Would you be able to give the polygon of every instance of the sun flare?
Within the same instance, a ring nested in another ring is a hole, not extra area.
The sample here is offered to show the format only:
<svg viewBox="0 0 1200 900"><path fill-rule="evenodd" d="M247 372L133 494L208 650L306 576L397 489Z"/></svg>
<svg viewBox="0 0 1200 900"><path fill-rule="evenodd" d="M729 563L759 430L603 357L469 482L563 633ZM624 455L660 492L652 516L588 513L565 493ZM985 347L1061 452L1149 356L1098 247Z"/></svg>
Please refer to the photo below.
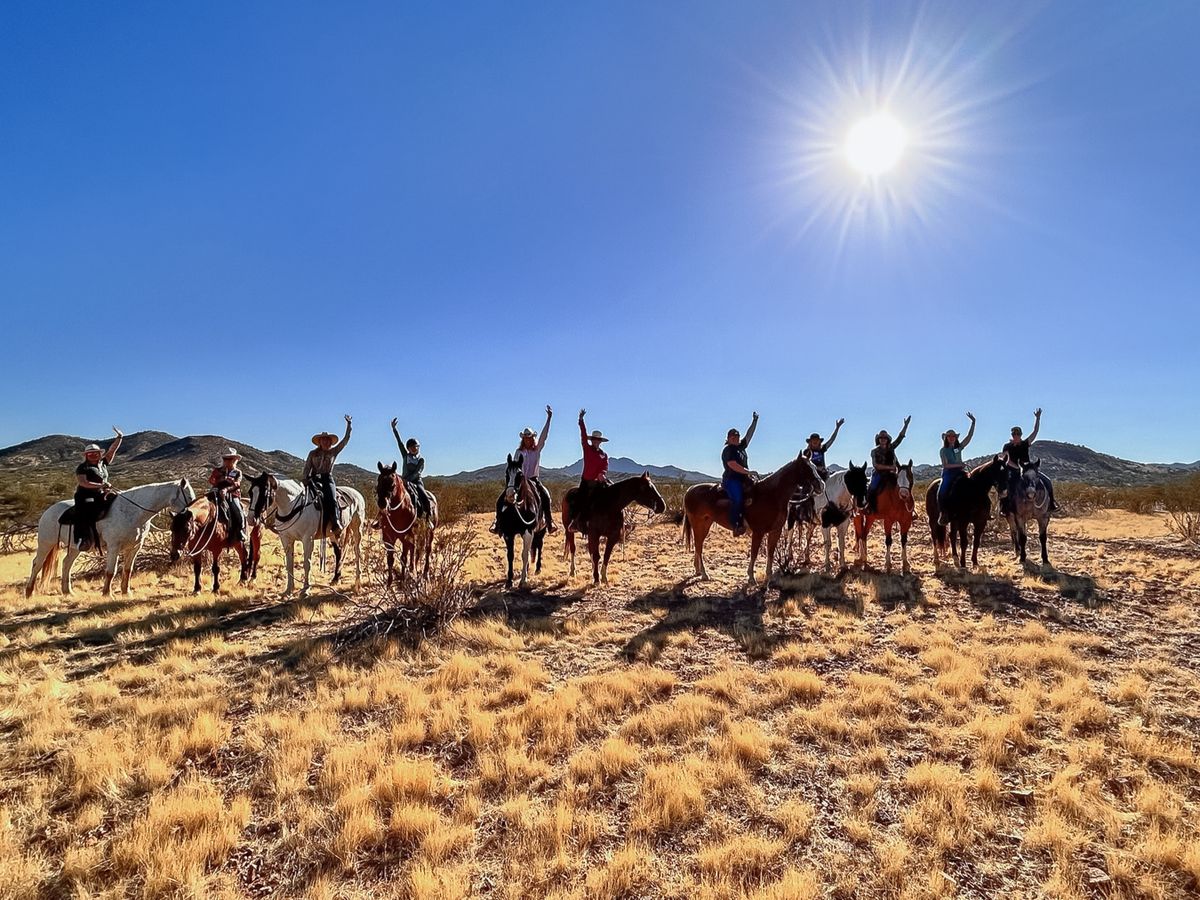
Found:
<svg viewBox="0 0 1200 900"><path fill-rule="evenodd" d="M845 141L845 155L850 166L864 176L873 177L879 176L894 168L900 159L907 143L907 134L902 125L888 112L879 112L859 120L850 130Z"/></svg>

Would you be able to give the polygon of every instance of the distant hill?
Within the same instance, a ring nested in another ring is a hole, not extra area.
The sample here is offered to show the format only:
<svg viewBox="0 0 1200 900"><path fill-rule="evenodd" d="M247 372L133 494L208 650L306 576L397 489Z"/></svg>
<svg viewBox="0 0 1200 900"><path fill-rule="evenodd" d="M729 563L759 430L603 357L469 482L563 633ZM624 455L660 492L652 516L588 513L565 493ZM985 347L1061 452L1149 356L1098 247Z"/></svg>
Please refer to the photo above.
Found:
<svg viewBox="0 0 1200 900"><path fill-rule="evenodd" d="M1173 477L1200 471L1200 462L1165 464L1135 462L1095 451L1084 446L1048 440L1038 440L1033 445L1031 455L1034 460L1041 459L1042 470L1055 481L1083 483L1104 486L1133 486L1158 483ZM932 465L914 466L914 476L918 481L931 479L940 475L940 467ZM988 460L990 456L979 456L968 460L968 466L975 466Z"/></svg>
<svg viewBox="0 0 1200 900"><path fill-rule="evenodd" d="M615 457L609 459L609 473L614 477L638 474L648 471L652 477L665 480L682 480L686 483L696 483L718 481L718 477L696 471L686 470L673 466L656 466L639 463L627 457ZM503 480L505 467L502 463L482 468L439 477L440 482L455 484L473 484ZM542 477L547 480L577 480L582 473L583 463L582 458L565 467L542 467Z"/></svg>
<svg viewBox="0 0 1200 900"><path fill-rule="evenodd" d="M178 437L157 430L131 433L124 438L113 472L114 479L119 478L121 483L139 479L148 481L184 475L194 480L207 475L209 468L218 462L225 448L232 445L242 454L241 468L253 474L268 471L297 478L305 465L302 459L280 450L263 451L219 435L198 435ZM70 474L81 458L81 448L93 442L107 448L113 436L95 439L64 435L50 435L0 450L0 472L17 473L56 469ZM375 480L375 474L354 465L336 465L335 475L356 484Z"/></svg>

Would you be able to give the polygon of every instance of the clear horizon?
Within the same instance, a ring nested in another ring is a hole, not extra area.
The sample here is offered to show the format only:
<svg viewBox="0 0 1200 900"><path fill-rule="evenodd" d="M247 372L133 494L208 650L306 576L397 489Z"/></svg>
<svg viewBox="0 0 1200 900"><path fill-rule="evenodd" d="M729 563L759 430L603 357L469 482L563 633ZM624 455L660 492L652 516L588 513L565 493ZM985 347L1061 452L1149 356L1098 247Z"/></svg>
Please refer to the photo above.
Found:
<svg viewBox="0 0 1200 900"><path fill-rule="evenodd" d="M611 437L610 452L646 463L716 471L725 431L763 415L750 464L766 472L796 453L806 435L848 420L831 458L864 458L875 432L914 416L903 456L934 461L941 431L980 419L972 455L999 449L1013 424L1032 429L1034 407L1044 407L1042 435L1140 462L1184 463L1200 458L1200 422L1186 411L1199 370L1200 82L1194 72L1200 5L1169 1L1148 6L1073 2L957 3L574 4L552 9L468 2L449 12L384 4L170 5L8 4L0 14L0 191L0 287L10 319L0 445L56 433L103 435L110 428L220 435L303 457L314 430L338 431L347 412L357 426L344 460L369 468L396 455L388 421L421 440L429 471L447 474L501 462L524 425L540 430L547 402L557 413L544 464L566 466L578 457L577 410ZM856 122L882 109L894 114L910 138L895 168L868 182L848 165L841 146Z"/></svg>

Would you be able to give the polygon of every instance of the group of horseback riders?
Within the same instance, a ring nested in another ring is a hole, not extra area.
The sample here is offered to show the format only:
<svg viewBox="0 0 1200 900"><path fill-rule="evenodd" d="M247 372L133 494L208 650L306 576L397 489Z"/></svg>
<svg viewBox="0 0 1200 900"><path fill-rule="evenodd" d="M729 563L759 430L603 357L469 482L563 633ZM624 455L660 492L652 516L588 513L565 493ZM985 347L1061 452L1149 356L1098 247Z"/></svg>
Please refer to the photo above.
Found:
<svg viewBox="0 0 1200 900"><path fill-rule="evenodd" d="M84 448L84 461L77 467L74 515L75 535L81 551L99 544L95 525L116 495L108 479L108 470L120 446L124 434L114 426L115 438L106 451L93 443ZM341 531L333 468L352 435L352 416L345 415L345 431L340 441L336 434L324 431L312 436L314 447L307 455L301 481L319 498L326 529ZM584 533L597 495L608 483L609 458L602 445L609 440L599 429L588 432L585 422L586 410L580 409L578 420L583 458L579 490L573 494L568 530ZM722 452L722 487L729 500L730 518L734 534L743 534L747 491L757 478L749 467L747 450L760 420L756 411L744 435L736 428L729 429ZM245 540L245 517L240 500L242 477L239 452L230 446L209 475L210 495L235 540ZM527 427L520 432L517 451L522 475L539 498L547 531L555 532L550 493L540 479L540 459L549 435L554 410L547 405L545 422L540 433ZM895 440L886 429L877 433L870 458L874 470L862 505L870 513L881 490L896 479L899 468L895 450L905 439L912 416L906 416ZM963 439L953 427L943 433L940 454L942 473L937 496L943 517L952 499L955 483L966 473L963 451L973 439L976 423L973 413L966 413L971 425ZM413 495L419 516L430 516L430 496L422 480L425 464L417 438L401 439L397 417L390 423L402 460L401 477ZM1006 467L1008 491L1000 498L1005 512L1019 485L1023 470L1030 462L1030 447L1038 437L1042 410L1038 408L1032 433L1025 439L1021 428L1015 425L1000 454ZM839 417L827 441L816 431L808 437L803 453L824 481L830 476L825 456L836 440L845 420ZM491 530L497 533L506 498L503 492L496 502L496 521ZM1051 512L1057 509L1051 482L1042 474Z"/></svg>

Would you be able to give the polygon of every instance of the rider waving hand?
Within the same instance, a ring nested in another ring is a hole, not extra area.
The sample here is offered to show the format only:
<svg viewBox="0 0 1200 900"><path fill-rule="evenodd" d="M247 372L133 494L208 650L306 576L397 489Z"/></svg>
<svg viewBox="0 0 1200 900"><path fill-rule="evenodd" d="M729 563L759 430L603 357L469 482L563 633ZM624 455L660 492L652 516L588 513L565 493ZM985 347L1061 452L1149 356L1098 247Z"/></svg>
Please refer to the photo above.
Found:
<svg viewBox="0 0 1200 900"><path fill-rule="evenodd" d="M952 428L943 433L943 446L940 451L940 459L942 467L941 481L937 494L939 514L939 525L949 525L947 506L953 486L966 470L962 457L962 452L972 440L976 425L976 419L969 410L966 414L971 423L966 438L960 441L956 430Z"/></svg>
<svg viewBox="0 0 1200 900"><path fill-rule="evenodd" d="M894 479L899 467L896 459L895 450L904 440L911 419L911 415L905 417L902 427L894 442L885 428L876 435L876 445L871 454L873 473L866 497L866 508L868 512L874 512L876 498L886 479Z"/></svg>
<svg viewBox="0 0 1200 900"><path fill-rule="evenodd" d="M723 466L722 485L730 499L730 522L734 535L744 534L743 516L746 487L753 482L753 476L748 467L748 456L746 450L755 433L759 415L755 410L752 417L752 422L743 440L737 428L732 428L728 431L726 444L721 455Z"/></svg>
<svg viewBox="0 0 1200 900"><path fill-rule="evenodd" d="M1030 447L1037 438L1040 429L1041 407L1035 410L1035 425L1028 439L1023 439L1021 426L1014 426L1011 430L1011 439L1002 449L1008 476L1008 489L1005 500L1006 509L1011 507L1011 502L1018 489L1024 466L1030 462ZM1049 495L1049 508L1051 512L1058 510L1054 497L1053 487L1048 478L1041 476Z"/></svg>
<svg viewBox="0 0 1200 900"><path fill-rule="evenodd" d="M75 470L77 485L74 497L74 513L76 544L82 552L99 545L96 523L104 509L106 501L113 491L108 479L108 466L113 461L123 439L123 432L114 425L113 430L116 437L105 452L96 444L88 445L84 451L84 461Z"/></svg>

